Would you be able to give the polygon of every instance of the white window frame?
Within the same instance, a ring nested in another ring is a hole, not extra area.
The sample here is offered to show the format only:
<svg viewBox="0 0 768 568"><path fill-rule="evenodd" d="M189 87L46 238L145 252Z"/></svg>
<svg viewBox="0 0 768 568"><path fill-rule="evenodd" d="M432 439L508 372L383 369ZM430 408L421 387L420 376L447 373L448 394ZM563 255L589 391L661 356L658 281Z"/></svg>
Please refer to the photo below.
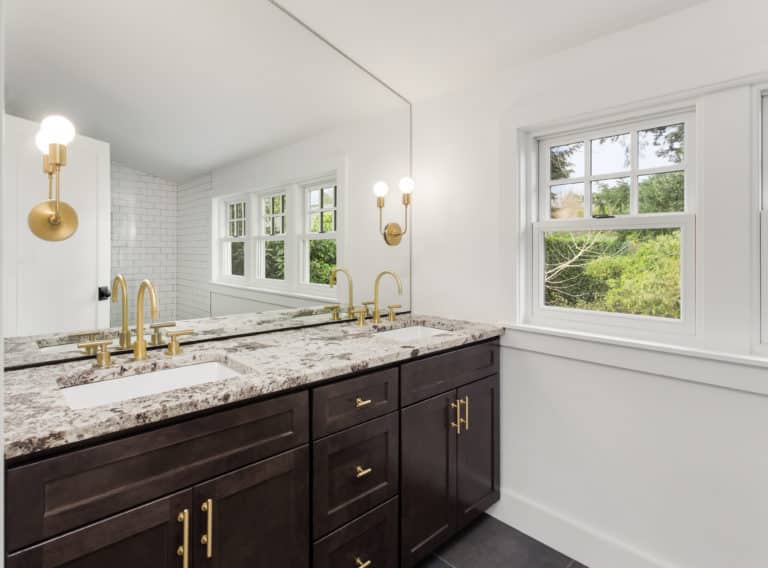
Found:
<svg viewBox="0 0 768 568"><path fill-rule="evenodd" d="M680 335L691 335L695 333L695 272L696 154L695 113L689 110L645 115L640 118L621 118L564 132L538 132L532 134L534 159L530 160L537 172L529 178L532 184L528 196L532 201L530 225L531 231L528 295L524 318L525 323L548 327L565 328L602 333L608 327L613 335L627 335L645 338L657 333ZM679 228L681 243L681 319L671 319L652 316L595 311L555 306L547 306L544 302L544 234L551 232L633 229L648 229ZM584 218L550 219L550 157L549 148L578 142L585 141L585 177L557 181L564 183L584 183ZM683 164L649 170L638 168L638 131L678 123L685 124L685 156ZM684 201L686 209L682 212L637 214L637 176L683 170L685 177ZM632 152L629 171L589 177L591 140L632 132ZM630 214L606 218L591 218L591 181L631 177Z"/></svg>
<svg viewBox="0 0 768 568"><path fill-rule="evenodd" d="M323 301L335 301L338 292L327 284L309 284L308 263L305 259L306 241L317 238L332 238L336 240L337 250L337 266L343 262L343 228L345 224L345 194L337 171L331 173L266 188L250 190L244 193L215 197L212 201L213 213L212 284L222 285ZM332 233L309 234L307 222L307 189L320 184L333 184L336 188L336 231ZM247 201L245 265L245 277L233 276L228 272L227 241L244 239L229 239L228 234L227 212L229 203ZM278 237L265 235L264 224L263 198L286 194L285 233ZM266 279L263 253L264 242L282 239L285 243L285 280Z"/></svg>
<svg viewBox="0 0 768 568"><path fill-rule="evenodd" d="M223 282L241 285L249 279L249 251L250 251L248 234L251 229L251 218L252 206L248 195L241 194L231 196L221 200L218 215L220 219L215 246L218 257L214 259L214 264L218 264L219 277ZM241 219L245 222L245 234L241 237L231 237L229 231L231 219L229 217L229 205L243 202L246 206L245 217ZM244 276L234 275L231 272L231 258L230 247L233 242L244 242Z"/></svg>
<svg viewBox="0 0 768 568"><path fill-rule="evenodd" d="M311 240L334 240L336 244L337 265L342 266L339 260L341 243L343 239L343 224L341 219L339 187L334 178L325 178L310 181L302 184L302 228L300 238L300 280L301 284L311 290L325 289L329 288L328 284L310 283L309 254L309 246ZM336 223L334 230L330 232L310 232L309 227L310 214L321 213L321 222L323 211L335 211ZM310 192L330 185L334 185L336 203L332 208L323 206L321 193L321 208L314 210L310 210Z"/></svg>
<svg viewBox="0 0 768 568"><path fill-rule="evenodd" d="M264 213L264 200L279 196L285 195L285 208L290 210L291 196L290 188L282 188L278 190L252 194L252 199L255 204L254 208L257 209L256 218L258 229L252 236L254 256L254 271L252 280L279 283L285 283L289 277L289 261L291 256L289 248L290 222L291 214L284 209L281 215L285 218L283 231L279 236L267 235L264 226L266 218L278 216L273 213L269 215ZM266 278L266 267L265 260L266 242L279 241L284 242L284 258L285 274L283 280Z"/></svg>

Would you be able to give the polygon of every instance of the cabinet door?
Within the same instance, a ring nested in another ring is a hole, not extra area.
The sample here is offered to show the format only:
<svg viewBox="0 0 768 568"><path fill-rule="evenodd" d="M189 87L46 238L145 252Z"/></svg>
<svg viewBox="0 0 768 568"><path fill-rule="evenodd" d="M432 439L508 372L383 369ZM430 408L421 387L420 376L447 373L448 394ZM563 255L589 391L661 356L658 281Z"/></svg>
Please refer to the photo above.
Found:
<svg viewBox="0 0 768 568"><path fill-rule="evenodd" d="M401 544L402 567L411 567L454 534L456 525L455 491L456 485L456 451L457 435L451 424L455 416L450 404L455 402L456 391L451 391L403 409L401 415Z"/></svg>
<svg viewBox="0 0 768 568"><path fill-rule="evenodd" d="M177 550L184 540L184 524L177 518L186 508L191 518L192 491L187 491L164 498L111 517L13 554L8 557L6 567L11 568L134 568L140 566L150 566L154 568L179 568L183 561L177 554ZM191 528L188 524L189 538L192 539Z"/></svg>
<svg viewBox="0 0 768 568"><path fill-rule="evenodd" d="M499 498L499 375L495 376L458 388L458 400L462 402L461 406L462 414L466 421L463 425L461 433L457 438L457 491L458 529L462 528L473 520Z"/></svg>
<svg viewBox="0 0 768 568"><path fill-rule="evenodd" d="M195 532L191 540L195 549L196 568L249 568L279 566L283 568L306 568L309 564L309 449L305 446L240 469L195 487ZM210 500L210 524L207 512L201 507ZM208 544L203 542L203 535L210 540L211 554L208 558Z"/></svg>

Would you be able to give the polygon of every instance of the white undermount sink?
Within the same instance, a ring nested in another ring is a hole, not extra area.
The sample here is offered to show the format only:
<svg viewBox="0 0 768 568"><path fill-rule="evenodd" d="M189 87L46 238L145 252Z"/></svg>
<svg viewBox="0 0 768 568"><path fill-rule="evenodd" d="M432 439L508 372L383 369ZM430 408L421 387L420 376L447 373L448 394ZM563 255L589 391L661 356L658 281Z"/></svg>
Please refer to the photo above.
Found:
<svg viewBox="0 0 768 568"><path fill-rule="evenodd" d="M429 339L437 335L450 335L452 332L444 330L422 326L413 326L380 332L375 335L376 338L384 339L402 343L406 343L417 342Z"/></svg>
<svg viewBox="0 0 768 568"><path fill-rule="evenodd" d="M164 392L220 380L230 379L239 376L237 372L218 362L209 362L199 364L167 369L115 379L63 388L61 392L69 406L74 409L84 409Z"/></svg>

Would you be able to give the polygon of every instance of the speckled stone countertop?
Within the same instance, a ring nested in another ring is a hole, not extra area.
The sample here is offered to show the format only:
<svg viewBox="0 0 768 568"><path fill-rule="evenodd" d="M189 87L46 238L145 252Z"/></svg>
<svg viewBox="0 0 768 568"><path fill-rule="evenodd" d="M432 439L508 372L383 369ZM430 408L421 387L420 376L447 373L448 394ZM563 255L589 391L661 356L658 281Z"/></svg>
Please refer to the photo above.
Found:
<svg viewBox="0 0 768 568"><path fill-rule="evenodd" d="M179 338L181 343L195 342L227 336L275 331L325 323L331 319L329 313L319 306L294 309L288 309L185 320L177 320L175 329L193 329L194 335ZM29 336L10 337L4 338L4 368L70 360L84 356L83 352L77 349L76 343L80 340L76 332L61 333ZM102 337L117 337L120 327L115 327L99 331ZM145 335L149 339L149 322L146 322ZM131 333L135 336L135 327L131 326Z"/></svg>
<svg viewBox="0 0 768 568"><path fill-rule="evenodd" d="M91 360L55 364L5 373L5 458L9 459L215 407L325 380L502 335L503 329L497 326L423 316L410 315L395 323L361 327L351 323L345 323L284 331L185 346L183 354L173 358L164 355L162 351L151 351L147 361L135 362L130 354L113 357L113 367L106 369L95 368ZM125 377L166 368L174 368L207 361L221 362L237 372L240 376L76 411L68 405L60 391L66 387ZM376 336L377 330L422 325L447 331L425 339L406 343Z"/></svg>

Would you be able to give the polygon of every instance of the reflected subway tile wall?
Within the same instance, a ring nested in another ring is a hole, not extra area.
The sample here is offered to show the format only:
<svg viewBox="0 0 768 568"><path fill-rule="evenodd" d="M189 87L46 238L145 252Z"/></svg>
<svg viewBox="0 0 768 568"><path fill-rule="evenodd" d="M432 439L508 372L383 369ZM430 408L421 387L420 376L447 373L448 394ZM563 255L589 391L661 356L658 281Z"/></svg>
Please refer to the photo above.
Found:
<svg viewBox="0 0 768 568"><path fill-rule="evenodd" d="M177 184L114 162L111 167L111 276L122 273L127 280L129 291L129 314L131 325L135 322L135 303L139 282L146 277L152 281L158 294L161 320L172 320L176 318L177 236ZM112 326L120 325L120 303L110 305L110 321Z"/></svg>

